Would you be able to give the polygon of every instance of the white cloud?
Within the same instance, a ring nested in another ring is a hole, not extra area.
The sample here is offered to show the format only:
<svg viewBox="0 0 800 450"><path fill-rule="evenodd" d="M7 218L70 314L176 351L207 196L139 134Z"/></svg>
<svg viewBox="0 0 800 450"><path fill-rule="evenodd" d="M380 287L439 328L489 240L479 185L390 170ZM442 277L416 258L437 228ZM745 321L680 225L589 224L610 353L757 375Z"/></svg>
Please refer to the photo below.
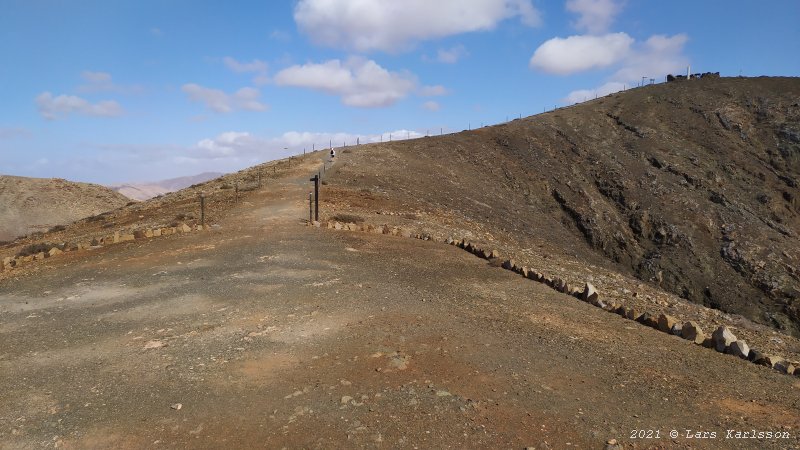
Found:
<svg viewBox="0 0 800 450"><path fill-rule="evenodd" d="M245 87L240 89L232 94L228 94L221 90L208 88L192 83L182 85L182 91L186 93L191 101L204 103L207 107L213 111L221 113L229 113L237 110L260 111L264 111L268 109L267 105L260 102L260 92L257 88Z"/></svg>
<svg viewBox="0 0 800 450"><path fill-rule="evenodd" d="M582 102L623 90L625 88L625 84L620 82L608 82L597 88L593 89L583 89L570 92L564 100L565 103L570 104L578 103Z"/></svg>
<svg viewBox="0 0 800 450"><path fill-rule="evenodd" d="M554 74L566 75L591 69L607 67L620 61L627 56L634 40L624 32L595 36L579 35L566 38L552 38L539 46L530 60L530 68Z"/></svg>
<svg viewBox="0 0 800 450"><path fill-rule="evenodd" d="M662 78L669 73L677 73L686 68L689 60L683 53L684 46L688 41L688 36L684 34L678 34L673 36L657 35L652 36L643 43L636 46L634 51L626 59L621 67L611 78L621 81L630 81L641 80L642 76L658 79Z"/></svg>
<svg viewBox="0 0 800 450"><path fill-rule="evenodd" d="M517 17L527 26L538 26L541 22L540 15L529 0L440 0L433 2L426 0L406 0L401 2L394 0L353 1L349 0L299 0L294 11L294 18L300 30L309 36L315 42L322 45L361 51L379 50L391 52L408 49L418 42L462 33L491 30L501 21Z"/></svg>
<svg viewBox="0 0 800 450"><path fill-rule="evenodd" d="M425 109L429 111L436 111L440 110L441 107L439 103L434 101L427 101L421 106Z"/></svg>
<svg viewBox="0 0 800 450"><path fill-rule="evenodd" d="M467 56L469 54L463 45L458 45L448 49L439 49L437 55L437 61L441 63L449 64L453 64L459 61L463 57Z"/></svg>
<svg viewBox="0 0 800 450"><path fill-rule="evenodd" d="M690 60L683 53L683 49L689 37L684 34L678 34L673 36L657 35L652 36L642 43L636 43L620 64L616 71L605 84L595 89L573 91L563 100L567 103L576 103L599 96L619 91L626 87L633 87L645 77L660 80L667 74L682 72Z"/></svg>
<svg viewBox="0 0 800 450"><path fill-rule="evenodd" d="M92 116L107 117L119 116L124 113L122 107L115 101L101 101L96 103L92 103L80 97L69 95L60 95L55 97L49 92L43 92L36 97L35 102L40 113L46 120L54 120L65 117L72 113Z"/></svg>
<svg viewBox="0 0 800 450"><path fill-rule="evenodd" d="M373 61L354 57L343 62L337 59L327 61L323 63L311 63L292 66L278 72L274 77L275 83L280 86L302 87L340 96L343 104L356 107L382 107L391 105L404 98L415 89L417 84L416 77L406 72L390 72Z"/></svg>
<svg viewBox="0 0 800 450"><path fill-rule="evenodd" d="M597 34L606 32L616 16L622 9L622 2L613 0L568 0L566 3L566 9L571 12L578 14L580 18L572 24L576 29L585 31L591 34Z"/></svg>
<svg viewBox="0 0 800 450"><path fill-rule="evenodd" d="M428 97L433 96L441 96L446 95L450 92L443 86L441 85L435 85L431 86L424 86L420 89L418 95Z"/></svg>
<svg viewBox="0 0 800 450"><path fill-rule="evenodd" d="M286 132L279 136L271 138L258 137L248 132L230 131L222 133L212 138L203 139L186 152L185 158L196 160L209 160L227 161L231 163L238 161L261 161L273 159L295 154L302 153L304 149L308 151L324 149L331 145L335 147L340 147L344 144L353 145L358 142L362 144L419 138L425 135L419 132L403 129L376 134L356 134L340 132L334 133L299 131L292 131Z"/></svg>

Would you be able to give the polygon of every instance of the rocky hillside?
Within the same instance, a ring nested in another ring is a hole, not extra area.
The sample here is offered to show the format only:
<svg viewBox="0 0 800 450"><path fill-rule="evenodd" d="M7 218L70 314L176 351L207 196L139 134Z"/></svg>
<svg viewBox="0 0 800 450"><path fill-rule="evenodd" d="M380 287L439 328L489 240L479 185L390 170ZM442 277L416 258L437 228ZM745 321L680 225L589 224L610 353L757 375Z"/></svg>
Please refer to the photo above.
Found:
<svg viewBox="0 0 800 450"><path fill-rule="evenodd" d="M8 241L20 236L36 232L45 231L54 227L70 223L78 219L108 211L125 205L131 200L108 188L95 184L71 182L61 179L44 179L2 175L0 179L0 241Z"/></svg>
<svg viewBox="0 0 800 450"><path fill-rule="evenodd" d="M340 167L330 186L361 186L366 194L408 203L412 209L426 208L451 212L455 222L469 223L516 241L521 248L534 249L554 243L564 255L623 271L697 303L741 315L795 335L800 335L800 219L798 212L800 173L800 78L725 78L676 82L640 88L501 125L451 135L351 149L353 157Z"/></svg>

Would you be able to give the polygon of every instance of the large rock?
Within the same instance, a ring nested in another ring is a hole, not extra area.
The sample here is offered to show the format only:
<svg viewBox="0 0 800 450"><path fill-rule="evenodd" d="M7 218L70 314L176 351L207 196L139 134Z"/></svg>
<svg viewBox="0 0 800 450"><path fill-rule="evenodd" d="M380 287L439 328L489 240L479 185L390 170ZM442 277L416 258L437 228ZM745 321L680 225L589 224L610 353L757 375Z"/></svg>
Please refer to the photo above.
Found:
<svg viewBox="0 0 800 450"><path fill-rule="evenodd" d="M736 336L725 326L721 326L713 332L712 337L715 347L718 352L725 352L730 345L737 340Z"/></svg>
<svg viewBox="0 0 800 450"><path fill-rule="evenodd" d="M161 228L157 228L153 230L153 236L156 237L160 237L162 234L162 230Z"/></svg>
<svg viewBox="0 0 800 450"><path fill-rule="evenodd" d="M152 238L154 235L153 230L148 228L144 232L144 236L147 238Z"/></svg>
<svg viewBox="0 0 800 450"><path fill-rule="evenodd" d="M587 302L591 303L595 303L598 299L599 295L592 283L586 282L583 290L582 299Z"/></svg>
<svg viewBox="0 0 800 450"><path fill-rule="evenodd" d="M681 338L692 341L696 344L700 345L705 341L706 337L700 326L696 322L692 321L684 322L681 332Z"/></svg>
<svg viewBox="0 0 800 450"><path fill-rule="evenodd" d="M343 229L343 225L340 222L336 221L338 222L334 222L334 226L332 227L336 230L341 230Z"/></svg>
<svg viewBox="0 0 800 450"><path fill-rule="evenodd" d="M57 247L53 247L48 251L48 255L51 257L52 257L60 254L64 252Z"/></svg>
<svg viewBox="0 0 800 450"><path fill-rule="evenodd" d="M658 318L658 329L663 332L667 333L671 333L673 326L678 323L677 319L669 315L661 313Z"/></svg>
<svg viewBox="0 0 800 450"><path fill-rule="evenodd" d="M492 250L490 257L492 259L500 258L501 257L501 253L497 250Z"/></svg>
<svg viewBox="0 0 800 450"><path fill-rule="evenodd" d="M182 224L179 228L180 232L184 233L188 233L191 232L191 228L186 224Z"/></svg>
<svg viewBox="0 0 800 450"><path fill-rule="evenodd" d="M743 359L748 359L750 351L749 347L746 342L741 340L737 340L730 344L727 350L727 353L739 357Z"/></svg>
<svg viewBox="0 0 800 450"><path fill-rule="evenodd" d="M514 260L508 259L510 260L505 260L502 264L502 268L509 270L512 270L515 266L516 265Z"/></svg>

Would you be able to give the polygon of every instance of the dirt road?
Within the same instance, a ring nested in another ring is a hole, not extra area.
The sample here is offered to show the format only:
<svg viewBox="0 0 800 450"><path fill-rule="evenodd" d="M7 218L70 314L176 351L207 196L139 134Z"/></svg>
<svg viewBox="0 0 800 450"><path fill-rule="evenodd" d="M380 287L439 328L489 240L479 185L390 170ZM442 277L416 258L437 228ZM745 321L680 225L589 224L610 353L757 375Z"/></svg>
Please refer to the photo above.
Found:
<svg viewBox="0 0 800 450"><path fill-rule="evenodd" d="M681 339L641 327L515 275L445 244L364 233L330 231L301 225L307 214L306 184L296 179L275 182L250 195L211 232L138 241L46 261L47 271L0 285L0 448L355 448L603 448L611 438L630 448L800 448L800 380L731 357L701 349ZM774 439L725 439L727 430L779 432ZM687 430L717 433L714 439L687 438ZM653 430L654 439L630 439L635 430Z"/></svg>

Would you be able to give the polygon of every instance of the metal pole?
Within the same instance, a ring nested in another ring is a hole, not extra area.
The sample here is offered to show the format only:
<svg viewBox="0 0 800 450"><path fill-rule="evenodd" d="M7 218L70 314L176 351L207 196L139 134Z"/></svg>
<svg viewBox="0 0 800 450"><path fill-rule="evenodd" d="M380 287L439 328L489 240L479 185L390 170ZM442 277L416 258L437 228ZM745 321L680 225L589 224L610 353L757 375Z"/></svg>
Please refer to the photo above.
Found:
<svg viewBox="0 0 800 450"><path fill-rule="evenodd" d="M310 223L313 219L313 196L312 192L309 192L308 196L309 200L309 221Z"/></svg>

